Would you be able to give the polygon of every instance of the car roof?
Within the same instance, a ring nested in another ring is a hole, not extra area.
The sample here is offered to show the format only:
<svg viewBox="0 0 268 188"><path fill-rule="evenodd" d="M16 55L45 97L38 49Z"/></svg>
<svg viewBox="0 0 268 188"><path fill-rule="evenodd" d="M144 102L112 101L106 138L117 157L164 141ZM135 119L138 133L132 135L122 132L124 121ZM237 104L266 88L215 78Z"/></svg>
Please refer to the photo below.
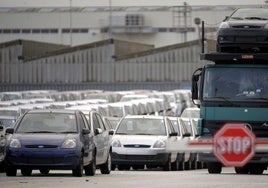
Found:
<svg viewBox="0 0 268 188"><path fill-rule="evenodd" d="M167 116L161 116L147 115L128 115L123 118L128 119L129 118L134 119L143 119L141 118L146 119L163 119Z"/></svg>
<svg viewBox="0 0 268 188"><path fill-rule="evenodd" d="M74 110L60 109L46 109L44 110L40 109L42 110L37 109L39 110L33 109L35 110L30 110L26 113L30 114L29 113L33 114L37 113L35 114L42 113L54 113L52 114L59 113L73 114L77 112L78 112L78 110Z"/></svg>

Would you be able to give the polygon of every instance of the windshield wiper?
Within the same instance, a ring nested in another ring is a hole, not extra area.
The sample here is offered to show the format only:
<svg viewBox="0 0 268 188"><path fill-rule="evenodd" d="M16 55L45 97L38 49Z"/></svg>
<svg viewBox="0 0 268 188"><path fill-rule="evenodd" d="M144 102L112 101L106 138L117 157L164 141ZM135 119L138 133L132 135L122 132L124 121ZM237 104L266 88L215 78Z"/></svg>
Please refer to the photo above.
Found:
<svg viewBox="0 0 268 188"><path fill-rule="evenodd" d="M29 132L24 132L27 133L55 133L57 132L49 131L33 131Z"/></svg>
<svg viewBox="0 0 268 188"><path fill-rule="evenodd" d="M230 17L230 19L239 20L243 20L243 18L239 17Z"/></svg>
<svg viewBox="0 0 268 188"><path fill-rule="evenodd" d="M267 18L255 17L246 17L243 19L252 20L267 20Z"/></svg>

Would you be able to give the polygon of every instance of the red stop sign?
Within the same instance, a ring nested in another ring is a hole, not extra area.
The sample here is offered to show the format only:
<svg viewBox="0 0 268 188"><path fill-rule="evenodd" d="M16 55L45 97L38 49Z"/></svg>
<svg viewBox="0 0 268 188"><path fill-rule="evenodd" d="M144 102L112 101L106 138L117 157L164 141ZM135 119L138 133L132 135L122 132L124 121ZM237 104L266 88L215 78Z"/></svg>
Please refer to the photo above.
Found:
<svg viewBox="0 0 268 188"><path fill-rule="evenodd" d="M241 167L243 166L254 156L255 152L255 136L251 130L243 123L226 123L215 135L213 141L213 151L215 156L226 166L232 166Z"/></svg>

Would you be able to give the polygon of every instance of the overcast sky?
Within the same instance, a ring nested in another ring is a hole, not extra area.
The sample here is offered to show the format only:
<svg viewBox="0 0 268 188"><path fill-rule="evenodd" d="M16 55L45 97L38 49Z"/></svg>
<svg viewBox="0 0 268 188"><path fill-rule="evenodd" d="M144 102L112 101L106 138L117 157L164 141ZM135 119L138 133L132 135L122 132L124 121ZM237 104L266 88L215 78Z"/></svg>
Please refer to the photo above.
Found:
<svg viewBox="0 0 268 188"><path fill-rule="evenodd" d="M72 2L72 6L108 6L110 1L112 6L174 6L178 6L183 5L183 2L187 2L190 5L264 5L266 0L0 0L0 7L14 7L18 6L19 7L45 7L66 6L70 6L70 2Z"/></svg>

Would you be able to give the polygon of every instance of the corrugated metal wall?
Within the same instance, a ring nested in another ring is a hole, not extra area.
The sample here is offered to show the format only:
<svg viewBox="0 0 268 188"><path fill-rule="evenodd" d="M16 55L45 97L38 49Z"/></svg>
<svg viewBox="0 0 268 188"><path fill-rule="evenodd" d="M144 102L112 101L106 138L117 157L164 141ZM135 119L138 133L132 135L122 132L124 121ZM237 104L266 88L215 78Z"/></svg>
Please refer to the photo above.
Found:
<svg viewBox="0 0 268 188"><path fill-rule="evenodd" d="M17 57L21 54L21 45L16 45L1 49L1 63L0 67L1 71L1 84L70 84L97 83L114 83L137 82L165 82L174 83L190 82L192 74L196 68L203 66L206 63L199 60L200 48L197 42L193 45L176 48L164 48L150 52L144 55L137 54L133 56L115 61L112 57L114 54L115 45L113 43L95 47L66 53L42 58L29 61L23 63L19 61Z"/></svg>

